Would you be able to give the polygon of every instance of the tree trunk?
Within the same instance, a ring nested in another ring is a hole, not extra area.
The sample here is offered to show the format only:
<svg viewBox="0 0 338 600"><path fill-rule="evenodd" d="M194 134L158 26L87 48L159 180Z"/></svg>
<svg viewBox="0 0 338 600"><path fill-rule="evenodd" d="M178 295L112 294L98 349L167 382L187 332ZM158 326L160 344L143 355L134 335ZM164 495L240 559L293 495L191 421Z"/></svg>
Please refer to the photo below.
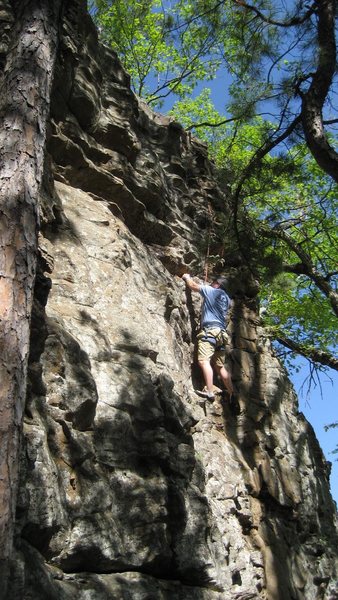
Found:
<svg viewBox="0 0 338 600"><path fill-rule="evenodd" d="M36 264L38 224L38 202L43 170L46 124L49 111L50 94L58 35L58 22L61 0L14 0L10 3L14 13L14 22L1 89L0 138L0 316L1 323L0 336L0 566L0 581L4 596L12 545L18 474L18 455L25 399L30 320Z"/></svg>
<svg viewBox="0 0 338 600"><path fill-rule="evenodd" d="M317 69L313 76L312 82L308 90L302 97L302 119L304 132L307 144L313 156L321 168L327 173L338 183L338 154L329 143L323 127L323 121L322 110L332 83L336 67L335 17L336 4L335 0L318 0L318 43L319 53Z"/></svg>

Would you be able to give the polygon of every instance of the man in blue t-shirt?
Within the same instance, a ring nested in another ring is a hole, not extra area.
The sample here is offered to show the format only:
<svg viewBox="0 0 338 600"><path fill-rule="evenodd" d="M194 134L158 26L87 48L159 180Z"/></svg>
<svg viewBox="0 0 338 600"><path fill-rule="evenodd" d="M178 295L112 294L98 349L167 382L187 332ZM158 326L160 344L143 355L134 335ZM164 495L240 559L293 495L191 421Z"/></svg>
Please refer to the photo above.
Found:
<svg viewBox="0 0 338 600"><path fill-rule="evenodd" d="M230 307L231 301L225 290L226 283L226 279L221 277L214 280L212 284L201 284L194 281L189 274L184 274L182 277L191 291L199 292L203 299L201 318L201 330L197 336L198 344L198 362L203 374L206 386L206 390L198 393L204 396L210 400L214 400L213 374L213 367L221 378L227 391L231 397L233 393L233 389L230 372L225 369L225 344L227 339L226 328L226 313ZM213 359L213 366L212 366L210 361Z"/></svg>

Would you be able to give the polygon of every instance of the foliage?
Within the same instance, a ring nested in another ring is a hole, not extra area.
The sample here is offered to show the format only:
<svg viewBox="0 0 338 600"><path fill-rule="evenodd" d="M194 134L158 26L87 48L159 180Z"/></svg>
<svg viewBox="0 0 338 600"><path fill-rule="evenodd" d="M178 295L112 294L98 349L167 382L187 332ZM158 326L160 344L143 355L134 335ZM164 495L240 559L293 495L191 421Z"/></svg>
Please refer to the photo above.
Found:
<svg viewBox="0 0 338 600"><path fill-rule="evenodd" d="M324 430L327 431L331 429L335 429L338 428L338 422L334 422L330 424L324 426ZM338 447L337 445L335 449L331 451L331 454L337 455L338 453ZM337 461L338 461L338 458L334 459Z"/></svg>
<svg viewBox="0 0 338 600"><path fill-rule="evenodd" d="M118 54L131 76L132 85L136 93L159 107L170 93L182 97L191 94L198 81L212 79L221 62L214 48L214 36L211 28L212 24L204 23L199 19L192 20L194 12L194 2L175 1L172 6L168 3L164 11L161 0L97 0L96 5L95 19L100 29L103 40L113 48Z"/></svg>

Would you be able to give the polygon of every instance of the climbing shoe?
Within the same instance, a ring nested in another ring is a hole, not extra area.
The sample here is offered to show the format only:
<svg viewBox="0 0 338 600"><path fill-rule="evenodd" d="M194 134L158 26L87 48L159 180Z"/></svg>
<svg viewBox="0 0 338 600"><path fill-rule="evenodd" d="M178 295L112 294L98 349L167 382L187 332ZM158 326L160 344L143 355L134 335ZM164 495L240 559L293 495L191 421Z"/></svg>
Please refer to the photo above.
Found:
<svg viewBox="0 0 338 600"><path fill-rule="evenodd" d="M196 394L212 402L213 401L215 400L215 396L213 392L209 392L206 390L200 390L202 391L196 390Z"/></svg>

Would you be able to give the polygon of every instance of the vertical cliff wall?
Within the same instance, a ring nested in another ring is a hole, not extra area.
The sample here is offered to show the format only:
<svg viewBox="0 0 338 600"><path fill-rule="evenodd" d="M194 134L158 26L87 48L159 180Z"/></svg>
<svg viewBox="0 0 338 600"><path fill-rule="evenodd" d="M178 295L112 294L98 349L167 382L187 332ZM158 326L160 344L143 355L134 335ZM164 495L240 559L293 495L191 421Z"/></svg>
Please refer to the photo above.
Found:
<svg viewBox="0 0 338 600"><path fill-rule="evenodd" d="M131 93L128 78L114 53L98 44L96 32L81 0L70 1L63 17L53 97L42 204L39 266L32 323L29 383L21 453L21 480L17 508L17 532L9 598L28 600L108 599L219 600L333 600L338 598L336 508L329 493L328 468L311 427L299 411L295 392L259 326L255 285L238 269L231 329L230 362L239 402L206 404L193 392L200 376L193 364L193 339L198 318L199 299L189 296L180 277L184 271L201 272L204 258L203 244L208 226L208 205L227 212L227 199L217 185L204 146L186 134L180 125L152 112Z"/></svg>

